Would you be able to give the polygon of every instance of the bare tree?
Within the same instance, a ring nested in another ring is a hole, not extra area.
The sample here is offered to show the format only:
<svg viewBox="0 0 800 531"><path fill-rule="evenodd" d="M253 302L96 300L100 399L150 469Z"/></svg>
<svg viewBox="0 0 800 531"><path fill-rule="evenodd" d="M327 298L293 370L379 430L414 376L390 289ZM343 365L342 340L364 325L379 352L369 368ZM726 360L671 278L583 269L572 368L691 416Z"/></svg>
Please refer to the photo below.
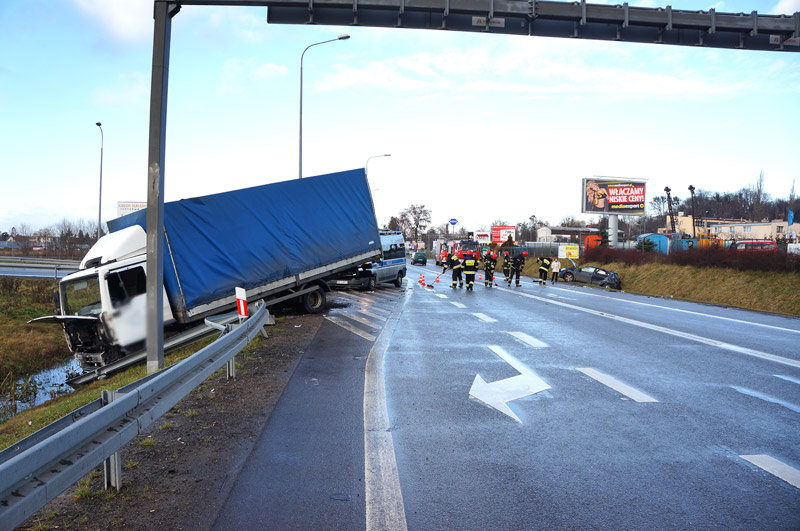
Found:
<svg viewBox="0 0 800 531"><path fill-rule="evenodd" d="M413 231L414 241L418 241L419 233L425 231L431 221L431 214L429 209L426 209L424 205L415 205L413 204L400 213L400 220L411 233Z"/></svg>

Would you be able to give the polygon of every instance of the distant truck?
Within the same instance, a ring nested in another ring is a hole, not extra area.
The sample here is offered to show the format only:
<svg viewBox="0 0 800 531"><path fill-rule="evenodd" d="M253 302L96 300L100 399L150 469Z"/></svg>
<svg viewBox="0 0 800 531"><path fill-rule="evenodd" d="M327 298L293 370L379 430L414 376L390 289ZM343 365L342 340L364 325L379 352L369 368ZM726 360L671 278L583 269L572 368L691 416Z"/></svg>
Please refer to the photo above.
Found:
<svg viewBox="0 0 800 531"><path fill-rule="evenodd" d="M264 300L268 305L295 299L306 312L319 313L325 305L328 279L359 264L378 259L381 249L374 208L364 170L354 170L276 183L164 204L164 326L178 328L235 308L235 287L245 288L249 301ZM99 367L144 347L146 307L146 209L107 222L111 232L99 240L81 261L80 270L61 279L56 314L31 321L62 324L69 347L84 368Z"/></svg>

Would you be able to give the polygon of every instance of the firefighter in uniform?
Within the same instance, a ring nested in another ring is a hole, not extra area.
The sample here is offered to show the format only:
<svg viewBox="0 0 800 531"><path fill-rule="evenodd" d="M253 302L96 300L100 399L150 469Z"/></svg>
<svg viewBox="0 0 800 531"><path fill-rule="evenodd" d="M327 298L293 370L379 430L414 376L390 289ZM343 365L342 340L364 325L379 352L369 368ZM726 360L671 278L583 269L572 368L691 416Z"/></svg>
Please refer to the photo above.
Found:
<svg viewBox="0 0 800 531"><path fill-rule="evenodd" d="M507 279L508 286L510 287L513 278L516 274L516 286L519 287L520 285L520 275L525 263L525 258L528 254L527 251L523 251L522 254L518 255L514 257L511 264L510 275Z"/></svg>
<svg viewBox="0 0 800 531"><path fill-rule="evenodd" d="M458 255L460 252L458 254L454 252L451 255L449 261L449 266L452 271L452 282L451 287L455 288L458 281L458 287L463 287L462 273L463 265Z"/></svg>
<svg viewBox="0 0 800 531"><path fill-rule="evenodd" d="M467 291L473 291L475 276L478 270L478 264L479 260L477 251L467 251L464 257L464 261L463 265L464 269L465 280L467 287Z"/></svg>
<svg viewBox="0 0 800 531"><path fill-rule="evenodd" d="M541 286L545 286L547 281L548 272L551 264L551 259L546 256L536 259L539 264L539 282Z"/></svg>
<svg viewBox="0 0 800 531"><path fill-rule="evenodd" d="M486 254L483 259L484 263L484 270L485 276L484 283L485 287L492 287L494 278L494 274L497 262L497 255L489 250Z"/></svg>
<svg viewBox="0 0 800 531"><path fill-rule="evenodd" d="M512 258L509 255L508 251L505 251L502 266L505 281L508 281L508 279L510 272L512 262Z"/></svg>

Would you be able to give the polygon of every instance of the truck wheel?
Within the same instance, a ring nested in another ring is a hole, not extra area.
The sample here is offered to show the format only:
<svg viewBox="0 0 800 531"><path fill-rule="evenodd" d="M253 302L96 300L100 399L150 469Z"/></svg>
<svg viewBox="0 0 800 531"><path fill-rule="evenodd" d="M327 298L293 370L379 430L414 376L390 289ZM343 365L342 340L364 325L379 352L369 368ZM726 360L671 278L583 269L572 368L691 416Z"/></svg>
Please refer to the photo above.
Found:
<svg viewBox="0 0 800 531"><path fill-rule="evenodd" d="M574 275L571 273L565 273L563 277L563 280L566 282L572 282L574 279Z"/></svg>
<svg viewBox="0 0 800 531"><path fill-rule="evenodd" d="M301 299L302 308L306 313L313 314L320 313L324 307L326 302L326 297L325 292L321 289L317 289L317 290L304 294Z"/></svg>
<svg viewBox="0 0 800 531"><path fill-rule="evenodd" d="M365 291L374 291L376 287L376 281L374 276L371 276L368 281L364 288Z"/></svg>
<svg viewBox="0 0 800 531"><path fill-rule="evenodd" d="M402 286L403 273L399 271L396 279L394 282L394 285L399 288Z"/></svg>

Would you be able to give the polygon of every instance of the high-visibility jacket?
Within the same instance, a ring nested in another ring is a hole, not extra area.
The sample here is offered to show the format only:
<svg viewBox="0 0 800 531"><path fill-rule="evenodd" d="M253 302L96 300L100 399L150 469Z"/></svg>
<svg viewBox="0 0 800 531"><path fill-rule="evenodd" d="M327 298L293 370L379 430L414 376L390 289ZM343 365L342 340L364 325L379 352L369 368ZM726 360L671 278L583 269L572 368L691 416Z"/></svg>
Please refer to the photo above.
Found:
<svg viewBox="0 0 800 531"><path fill-rule="evenodd" d="M539 258L538 261L540 264L539 269L542 270L549 270L551 262L549 258L545 257L541 258Z"/></svg>
<svg viewBox="0 0 800 531"><path fill-rule="evenodd" d="M459 259L457 255L454 254L450 256L449 267L454 270L463 268L463 264L462 263Z"/></svg>
<svg viewBox="0 0 800 531"><path fill-rule="evenodd" d="M478 269L478 260L475 256L471 255L467 255L464 260L464 269L465 273L469 274L470 273L474 274Z"/></svg>

